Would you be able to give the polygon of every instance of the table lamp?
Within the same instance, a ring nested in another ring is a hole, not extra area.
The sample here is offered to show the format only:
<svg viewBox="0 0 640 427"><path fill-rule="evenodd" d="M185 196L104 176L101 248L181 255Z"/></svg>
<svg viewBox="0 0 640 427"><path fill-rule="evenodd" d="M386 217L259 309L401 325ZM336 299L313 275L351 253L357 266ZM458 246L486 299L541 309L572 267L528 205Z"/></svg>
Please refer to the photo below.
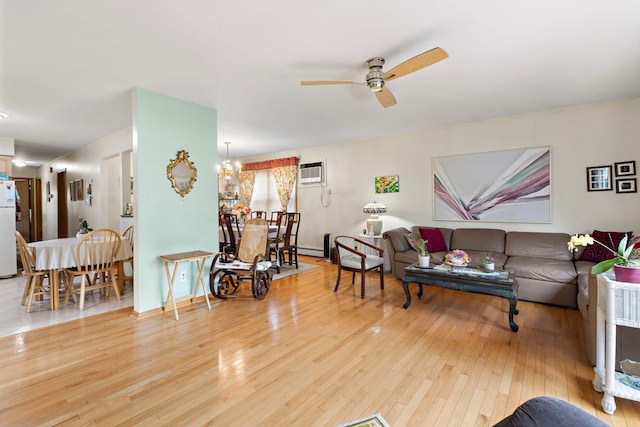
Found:
<svg viewBox="0 0 640 427"><path fill-rule="evenodd" d="M374 235L378 236L381 235L382 229L382 220L378 218L378 214L387 212L387 209L385 205L377 202L375 200L371 203L369 203L364 206L363 211L365 213L371 214L366 223L366 229L368 235Z"/></svg>

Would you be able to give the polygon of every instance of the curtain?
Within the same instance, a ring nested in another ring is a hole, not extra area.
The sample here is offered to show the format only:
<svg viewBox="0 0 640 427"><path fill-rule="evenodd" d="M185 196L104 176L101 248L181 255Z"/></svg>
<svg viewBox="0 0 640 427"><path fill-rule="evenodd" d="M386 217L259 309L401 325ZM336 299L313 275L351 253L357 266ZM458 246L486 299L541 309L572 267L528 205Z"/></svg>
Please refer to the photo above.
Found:
<svg viewBox="0 0 640 427"><path fill-rule="evenodd" d="M246 206L250 206L250 204L252 197L255 183L256 171L254 170L244 171L244 170L239 173L240 192L239 191L240 202Z"/></svg>
<svg viewBox="0 0 640 427"><path fill-rule="evenodd" d="M244 164L242 168L243 174L250 171L254 172L251 182L250 192L248 193L247 202L251 200L255 178L255 170L270 169L273 173L276 184L276 187L282 207L282 211L286 211L295 183L297 175L297 168L299 159L296 157L291 157ZM244 204L245 198L244 180L241 173L240 177L241 195L241 200Z"/></svg>
<svg viewBox="0 0 640 427"><path fill-rule="evenodd" d="M273 168L272 170L276 184L276 186L282 207L282 211L286 212L297 175L297 165L287 166Z"/></svg>

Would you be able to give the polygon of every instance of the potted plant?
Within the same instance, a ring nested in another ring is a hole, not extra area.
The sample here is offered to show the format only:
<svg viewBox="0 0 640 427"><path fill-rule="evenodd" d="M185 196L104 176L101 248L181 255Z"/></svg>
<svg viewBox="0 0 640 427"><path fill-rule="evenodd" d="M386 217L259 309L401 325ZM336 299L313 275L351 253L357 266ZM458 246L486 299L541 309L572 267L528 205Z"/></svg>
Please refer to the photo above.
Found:
<svg viewBox="0 0 640 427"><path fill-rule="evenodd" d="M87 222L83 217L79 217L78 220L81 224L81 229L77 232L76 237L80 237L85 234L87 234L91 231L93 230L93 229L89 227Z"/></svg>
<svg viewBox="0 0 640 427"><path fill-rule="evenodd" d="M410 233L407 238L412 248L418 252L418 264L420 268L425 268L429 267L430 261L430 253L427 248L427 241L418 236L414 233Z"/></svg>
<svg viewBox="0 0 640 427"><path fill-rule="evenodd" d="M495 268L495 262L494 258L489 255L485 255L481 260L481 262L484 268L488 271L493 271Z"/></svg>
<svg viewBox="0 0 640 427"><path fill-rule="evenodd" d="M573 251L577 250L577 246L585 246L596 243L602 246L612 253L613 258L599 262L592 267L591 272L594 274L600 274L614 268L615 276L617 281L633 283L640 283L640 259L631 257L634 252L634 245L640 241L637 236L628 239L628 236L624 236L619 243L617 251L602 243L596 240L588 234L582 235L572 235L568 245L569 250Z"/></svg>

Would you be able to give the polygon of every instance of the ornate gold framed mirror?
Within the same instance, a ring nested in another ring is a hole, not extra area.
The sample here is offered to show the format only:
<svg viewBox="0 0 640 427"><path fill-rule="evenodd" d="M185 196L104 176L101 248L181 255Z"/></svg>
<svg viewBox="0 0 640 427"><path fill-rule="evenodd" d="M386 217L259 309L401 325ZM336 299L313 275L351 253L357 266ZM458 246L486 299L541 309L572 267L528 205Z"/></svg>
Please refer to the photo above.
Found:
<svg viewBox="0 0 640 427"><path fill-rule="evenodd" d="M197 171L192 162L189 161L189 154L184 150L178 151L175 159L171 160L167 168L167 177L170 181L174 190L182 197L183 197L190 192L197 177Z"/></svg>

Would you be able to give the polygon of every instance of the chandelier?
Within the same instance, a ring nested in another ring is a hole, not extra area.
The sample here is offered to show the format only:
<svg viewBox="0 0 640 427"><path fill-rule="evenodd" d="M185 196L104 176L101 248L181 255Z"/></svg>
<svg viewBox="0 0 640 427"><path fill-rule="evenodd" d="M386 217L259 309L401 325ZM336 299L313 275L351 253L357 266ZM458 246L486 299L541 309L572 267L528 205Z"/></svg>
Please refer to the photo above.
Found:
<svg viewBox="0 0 640 427"><path fill-rule="evenodd" d="M226 144L226 157L221 166L219 163L217 167L219 177L228 180L237 175L241 170L241 166L240 162L236 161L235 165L232 165L231 161L229 158L229 146L232 142L226 141L223 143Z"/></svg>

